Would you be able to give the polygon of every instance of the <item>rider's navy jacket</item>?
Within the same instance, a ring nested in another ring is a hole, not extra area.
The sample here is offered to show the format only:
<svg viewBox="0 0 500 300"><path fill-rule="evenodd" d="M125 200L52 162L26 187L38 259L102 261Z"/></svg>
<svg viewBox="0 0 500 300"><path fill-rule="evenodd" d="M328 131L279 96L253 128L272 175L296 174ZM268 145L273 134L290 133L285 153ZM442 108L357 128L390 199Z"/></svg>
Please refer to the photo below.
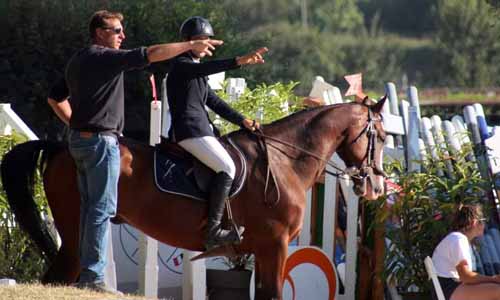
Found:
<svg viewBox="0 0 500 300"><path fill-rule="evenodd" d="M175 141L178 142L188 138L208 136L215 136L206 110L205 105L223 118L237 125L241 126L244 119L243 115L233 109L224 101L217 96L208 84L208 75L232 69L238 68L235 58L202 62L195 62L189 54L185 53L176 57L167 78L167 92L172 121L169 137Z"/></svg>

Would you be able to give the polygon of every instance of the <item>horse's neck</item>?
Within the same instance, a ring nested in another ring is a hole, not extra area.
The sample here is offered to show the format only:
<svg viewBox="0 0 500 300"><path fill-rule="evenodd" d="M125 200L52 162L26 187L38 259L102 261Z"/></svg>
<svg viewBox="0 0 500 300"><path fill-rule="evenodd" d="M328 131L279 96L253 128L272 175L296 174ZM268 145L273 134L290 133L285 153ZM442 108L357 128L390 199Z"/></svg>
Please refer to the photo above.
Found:
<svg viewBox="0 0 500 300"><path fill-rule="evenodd" d="M325 167L325 161L329 159L337 149L343 140L343 133L350 123L352 118L352 114L348 105L339 105L331 107L324 107L300 113L296 117L292 116L284 122L277 124L269 130L270 134L274 137L291 143L298 147L295 149L290 149L290 147L278 146L285 153L295 153L291 156L297 158L289 160L292 166L305 184L309 186L313 184L315 179ZM320 160L299 149L305 150L321 158Z"/></svg>

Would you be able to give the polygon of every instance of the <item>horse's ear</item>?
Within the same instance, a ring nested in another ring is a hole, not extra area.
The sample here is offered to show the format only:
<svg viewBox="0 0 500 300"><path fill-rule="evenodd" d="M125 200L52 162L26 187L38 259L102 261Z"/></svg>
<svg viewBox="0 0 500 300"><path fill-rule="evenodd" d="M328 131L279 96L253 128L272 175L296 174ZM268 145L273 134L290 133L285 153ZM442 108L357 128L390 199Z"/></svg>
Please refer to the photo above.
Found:
<svg viewBox="0 0 500 300"><path fill-rule="evenodd" d="M372 111L378 113L380 113L381 112L383 107L385 103L387 98L387 94L380 98L376 104L372 106Z"/></svg>
<svg viewBox="0 0 500 300"><path fill-rule="evenodd" d="M368 106L373 105L371 104L375 102L373 101L367 96L365 96L362 100L362 104L366 106Z"/></svg>

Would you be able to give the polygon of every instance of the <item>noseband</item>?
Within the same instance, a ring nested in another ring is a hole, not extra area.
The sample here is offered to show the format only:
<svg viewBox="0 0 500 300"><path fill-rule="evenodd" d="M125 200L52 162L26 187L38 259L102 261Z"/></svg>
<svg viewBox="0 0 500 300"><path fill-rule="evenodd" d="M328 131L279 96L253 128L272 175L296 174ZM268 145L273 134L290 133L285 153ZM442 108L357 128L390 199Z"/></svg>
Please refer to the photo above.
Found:
<svg viewBox="0 0 500 300"><path fill-rule="evenodd" d="M367 124L357 137L350 143L355 144L366 132L369 141L368 144L366 158L367 163L362 165L361 168L351 167L345 169L341 168L329 160L323 158L314 153L289 142L266 135L259 129L251 132L260 138L259 143L265 154L267 163L267 169L266 182L264 192L264 202L267 203L267 193L269 178L272 178L277 191L277 200L272 204L275 205L279 202L280 196L279 189L277 186L276 178L269 163L269 157L267 147L266 139L272 140L313 157L323 162L339 172L335 173L324 169L325 173L337 177L346 175L353 179L361 180L364 187L366 186L366 180L369 179L372 187L376 186L375 176L377 175L387 177L384 171L377 166L375 156L376 140L378 136L377 131L375 126L375 122L381 122L382 118L374 118L373 113L370 107L368 107L368 117Z"/></svg>

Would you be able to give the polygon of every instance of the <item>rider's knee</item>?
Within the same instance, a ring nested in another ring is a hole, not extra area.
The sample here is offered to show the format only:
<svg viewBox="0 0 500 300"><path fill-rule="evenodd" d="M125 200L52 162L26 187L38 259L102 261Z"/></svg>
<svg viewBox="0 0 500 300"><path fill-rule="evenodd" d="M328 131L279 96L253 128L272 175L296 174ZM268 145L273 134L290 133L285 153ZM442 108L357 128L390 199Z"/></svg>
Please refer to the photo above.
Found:
<svg viewBox="0 0 500 300"><path fill-rule="evenodd" d="M224 165L223 169L221 171L226 173L233 179L234 179L236 171L236 169L235 165L232 161L230 162L226 162Z"/></svg>

